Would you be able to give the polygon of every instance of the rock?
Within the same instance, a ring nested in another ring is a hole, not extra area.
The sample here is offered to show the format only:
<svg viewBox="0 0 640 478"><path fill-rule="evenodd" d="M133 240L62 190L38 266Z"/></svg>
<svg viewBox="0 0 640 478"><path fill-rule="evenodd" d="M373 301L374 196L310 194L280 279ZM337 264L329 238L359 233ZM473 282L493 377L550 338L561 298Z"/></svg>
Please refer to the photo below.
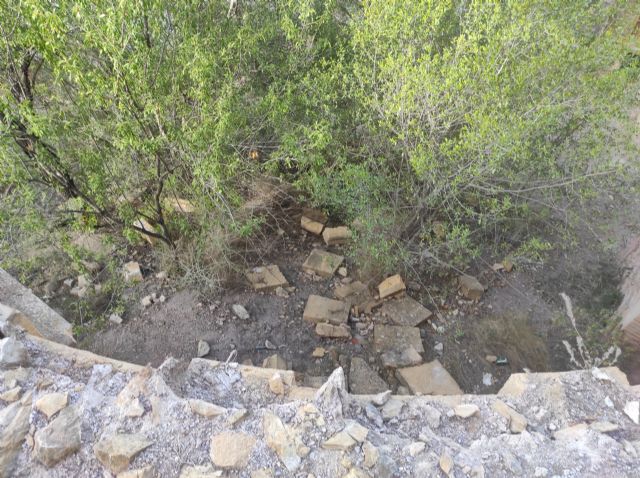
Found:
<svg viewBox="0 0 640 478"><path fill-rule="evenodd" d="M181 471L179 478L218 478L222 477L223 473L221 470L216 470L210 465L203 465L199 466L184 466Z"/></svg>
<svg viewBox="0 0 640 478"><path fill-rule="evenodd" d="M380 357L383 367L396 369L397 368L406 367L421 364L423 361L422 356L417 352L413 346L410 346L400 351L394 350L383 353Z"/></svg>
<svg viewBox="0 0 640 478"><path fill-rule="evenodd" d="M415 327L376 325L374 327L374 349L379 353L390 351L404 350L411 346L419 353L424 352L424 349L419 329Z"/></svg>
<svg viewBox="0 0 640 478"><path fill-rule="evenodd" d="M324 278L332 277L344 260L345 257L318 249L313 249L309 256L302 265L303 270L308 273L314 273Z"/></svg>
<svg viewBox="0 0 640 478"><path fill-rule="evenodd" d="M326 322L335 325L346 324L348 319L349 309L346 303L339 301L315 295L310 295L306 304L303 314L303 319L309 322L316 323Z"/></svg>
<svg viewBox="0 0 640 478"><path fill-rule="evenodd" d="M510 259L506 258L502 261L502 265L505 271L509 273L510 272L511 272L514 266L513 262Z"/></svg>
<svg viewBox="0 0 640 478"><path fill-rule="evenodd" d="M250 478L273 478L274 475L273 475L272 471L266 468L260 468L262 469L255 470L251 472Z"/></svg>
<svg viewBox="0 0 640 478"><path fill-rule="evenodd" d="M360 424L354 420L348 420L345 427L343 431L347 433L355 440L359 443L363 443L366 439L369 431L366 427Z"/></svg>
<svg viewBox="0 0 640 478"><path fill-rule="evenodd" d="M249 320L250 316L248 312L245 307L239 304L236 304L232 305L232 312L240 319L243 320Z"/></svg>
<svg viewBox="0 0 640 478"><path fill-rule="evenodd" d="M280 286L275 289L275 295L282 298L287 298L289 297L289 293L282 287Z"/></svg>
<svg viewBox="0 0 640 478"><path fill-rule="evenodd" d="M109 317L109 321L113 323L118 325L122 324L123 320L118 314L111 314Z"/></svg>
<svg viewBox="0 0 640 478"><path fill-rule="evenodd" d="M30 392L26 392L20 401L14 402L0 410L0 476L4 477L17 476L13 474L16 459L29 430L29 419L31 410L32 396Z"/></svg>
<svg viewBox="0 0 640 478"><path fill-rule="evenodd" d="M66 393L50 393L39 398L35 403L35 408L42 413L49 419L54 415L67 406L68 402L68 394Z"/></svg>
<svg viewBox="0 0 640 478"><path fill-rule="evenodd" d="M34 440L34 448L33 453L37 460L50 468L66 457L74 453L80 449L81 443L81 422L79 413L76 407L67 407L60 412L57 417L46 426L35 433Z"/></svg>
<svg viewBox="0 0 640 478"><path fill-rule="evenodd" d="M326 350L322 347L316 347L312 353L312 357L317 358L322 358L326 354Z"/></svg>
<svg viewBox="0 0 640 478"><path fill-rule="evenodd" d="M210 346L207 342L203 340L199 340L197 344L197 357L204 357L209 354L210 350Z"/></svg>
<svg viewBox="0 0 640 478"><path fill-rule="evenodd" d="M466 274L462 274L464 275L459 276L458 281L459 287L462 294L465 298L472 300L477 300L481 297L485 290L485 287L474 277Z"/></svg>
<svg viewBox="0 0 640 478"><path fill-rule="evenodd" d="M118 473L117 478L155 478L156 474L155 469L152 465L149 465L139 469L126 471L124 472Z"/></svg>
<svg viewBox="0 0 640 478"><path fill-rule="evenodd" d="M277 353L266 358L263 362L262 368L268 368L282 370L288 370L287 362L281 357Z"/></svg>
<svg viewBox="0 0 640 478"><path fill-rule="evenodd" d="M547 468L541 467L536 467L534 471L534 477L538 478L542 477L546 477L548 475L548 471Z"/></svg>
<svg viewBox="0 0 640 478"><path fill-rule="evenodd" d="M271 265L267 266L257 267L251 269L245 273L248 280L254 289L258 291L272 291L280 287L287 288L289 284L277 265Z"/></svg>
<svg viewBox="0 0 640 478"><path fill-rule="evenodd" d="M493 377L491 373L483 373L483 377L482 379L483 385L487 386L491 386L493 383Z"/></svg>
<svg viewBox="0 0 640 478"><path fill-rule="evenodd" d="M371 468L375 466L379 458L379 452L377 448L369 441L365 441L362 447L362 450L364 454L363 466L367 468Z"/></svg>
<svg viewBox="0 0 640 478"><path fill-rule="evenodd" d="M421 453L425 450L426 444L423 442L420 441L412 443L404 448L405 453L409 454L412 457L414 457Z"/></svg>
<svg viewBox="0 0 640 478"><path fill-rule="evenodd" d="M365 360L359 357L353 357L351 361L349 376L349 388L351 393L356 394L363 394L367 395L380 393L385 391L389 388L386 382L381 378L378 375L367 363Z"/></svg>
<svg viewBox="0 0 640 478"><path fill-rule="evenodd" d="M0 369L5 368L12 368L24 366L28 364L29 358L26 348L17 340L13 337L7 337L0 340Z"/></svg>
<svg viewBox="0 0 640 478"><path fill-rule="evenodd" d="M322 448L329 450L348 451L356 445L356 441L350 434L345 431L342 431L337 433L327 440L322 443Z"/></svg>
<svg viewBox="0 0 640 478"><path fill-rule="evenodd" d="M300 223L301 227L305 230L313 234L317 235L321 235L325 225L326 221L321 214L318 214L312 210L308 210L311 212L308 215L303 212ZM324 219L324 221L318 220L316 219Z"/></svg>
<svg viewBox="0 0 640 478"><path fill-rule="evenodd" d="M285 395L285 386L280 373L276 372L268 381L271 392L277 395Z"/></svg>
<svg viewBox="0 0 640 478"><path fill-rule="evenodd" d="M486 355L485 358L489 363L496 363L498 357L495 355Z"/></svg>
<svg viewBox="0 0 640 478"><path fill-rule="evenodd" d="M344 410L344 402L347 396L345 378L343 369L340 367L334 370L328 379L316 393L315 398L315 403L318 408L324 412L324 414L335 419L342 419Z"/></svg>
<svg viewBox="0 0 640 478"><path fill-rule="evenodd" d="M389 317L395 324L400 325L414 327L419 325L429 319L432 315L431 311L415 300L407 296L385 302L379 311L384 315Z"/></svg>
<svg viewBox="0 0 640 478"><path fill-rule="evenodd" d="M627 402L624 408L624 413L636 424L640 424L640 401L631 401Z"/></svg>
<svg viewBox="0 0 640 478"><path fill-rule="evenodd" d="M247 465L256 442L255 436L240 432L225 431L212 437L210 448L210 458L214 465L223 468L244 469Z"/></svg>
<svg viewBox="0 0 640 478"><path fill-rule="evenodd" d="M271 413L266 412L264 416L263 421L263 431L266 443L277 455L280 460L285 466L289 472L293 473L300 467L301 459L297 452L298 446L298 441L293 430L283 424L279 417Z"/></svg>
<svg viewBox="0 0 640 478"><path fill-rule="evenodd" d="M338 274L342 277L347 277L348 273L347 268L345 267L340 267L338 270Z"/></svg>
<svg viewBox="0 0 640 478"><path fill-rule="evenodd" d="M416 366L398 369L396 373L397 378L415 394L430 395L461 395L463 392L455 381L438 360Z"/></svg>
<svg viewBox="0 0 640 478"><path fill-rule="evenodd" d="M140 282L144 279L138 262L134 261L130 261L124 265L123 272L125 281L130 283L135 282Z"/></svg>
<svg viewBox="0 0 640 478"><path fill-rule="evenodd" d="M0 394L0 400L4 401L9 403L17 401L20 397L20 396L22 389L20 386L16 386Z"/></svg>
<svg viewBox="0 0 640 478"><path fill-rule="evenodd" d="M278 347L269 340L267 340L269 339L265 340L265 348L268 350L277 350Z"/></svg>
<svg viewBox="0 0 640 478"><path fill-rule="evenodd" d="M444 452L440 457L439 461L439 465L442 471L448 476L450 476L452 471L454 467L454 463L452 458L450 457L448 453Z"/></svg>
<svg viewBox="0 0 640 478"><path fill-rule="evenodd" d="M143 232L144 231L153 233L157 233L156 228L144 218L140 217L133 222L133 226L140 234L144 240L152 246L153 246L157 243L158 239Z"/></svg>
<svg viewBox="0 0 640 478"><path fill-rule="evenodd" d="M210 418L219 416L225 413L227 410L224 408L208 402L202 400L196 399L189 399L188 402L189 407L192 412L197 414L206 418Z"/></svg>
<svg viewBox="0 0 640 478"><path fill-rule="evenodd" d="M93 448L95 454L97 458L107 469L116 474L126 469L134 457L154 443L141 434L133 434L117 433L96 443Z"/></svg>
<svg viewBox="0 0 640 478"><path fill-rule="evenodd" d="M154 295L150 295L144 296L141 300L141 305L144 307L142 308L146 308L150 306L154 303Z"/></svg>
<svg viewBox="0 0 640 478"><path fill-rule="evenodd" d="M347 243L351 238L351 232L348 227L344 226L341 226L333 228L326 227L323 232L322 236L326 245L337 245Z"/></svg>
<svg viewBox="0 0 640 478"><path fill-rule="evenodd" d="M575 442L583 440L589 432L589 428L587 424L583 423L580 423L575 425L564 428L554 432L553 436L555 440L560 441L568 441Z"/></svg>
<svg viewBox="0 0 640 478"><path fill-rule="evenodd" d="M590 423L589 427L594 430L601 433L608 433L616 431L620 428L618 425L609 422L601 421Z"/></svg>
<svg viewBox="0 0 640 478"><path fill-rule="evenodd" d="M123 408L123 412L124 416L131 417L141 417L145 411L144 407L137 397L127 401Z"/></svg>
<svg viewBox="0 0 640 478"><path fill-rule="evenodd" d="M318 323L315 328L316 334L322 337L337 338L351 338L351 331L347 326L343 325L334 325L326 323Z"/></svg>
<svg viewBox="0 0 640 478"><path fill-rule="evenodd" d="M433 348L433 349L438 355L442 355L443 353L443 349L444 347L442 343L436 343Z"/></svg>
<svg viewBox="0 0 640 478"><path fill-rule="evenodd" d="M348 304L348 308L354 307L356 309L355 314L356 315L365 311L369 304L375 302L367 286L359 281L353 281L348 284L342 285L335 288L334 293L335 297L346 302Z"/></svg>
<svg viewBox="0 0 640 478"><path fill-rule="evenodd" d="M400 275L396 273L396 275L390 277L381 282L378 286L379 296L380 299L384 299L404 291L407 289Z"/></svg>
<svg viewBox="0 0 640 478"><path fill-rule="evenodd" d="M195 212L196 208L194 204L190 201L183 198L171 197L166 199L168 204L169 208L175 212L186 214L191 214Z"/></svg>
<svg viewBox="0 0 640 478"><path fill-rule="evenodd" d="M382 418L385 420L389 420L396 417L401 413L404 403L400 400L392 398L383 406L381 410Z"/></svg>
<svg viewBox="0 0 640 478"><path fill-rule="evenodd" d="M496 400L493 405L494 410L504 417L509 420L509 425L511 433L518 434L525 430L527 426L527 421L525 417L506 404L500 400Z"/></svg>
<svg viewBox="0 0 640 478"><path fill-rule="evenodd" d="M391 390L386 390L385 392L379 393L371 398L371 403L376 406L383 406L390 398L392 394Z"/></svg>
<svg viewBox="0 0 640 478"><path fill-rule="evenodd" d="M479 407L474 404L461 404L454 407L454 414L459 417L464 418L468 418L475 415L479 412Z"/></svg>

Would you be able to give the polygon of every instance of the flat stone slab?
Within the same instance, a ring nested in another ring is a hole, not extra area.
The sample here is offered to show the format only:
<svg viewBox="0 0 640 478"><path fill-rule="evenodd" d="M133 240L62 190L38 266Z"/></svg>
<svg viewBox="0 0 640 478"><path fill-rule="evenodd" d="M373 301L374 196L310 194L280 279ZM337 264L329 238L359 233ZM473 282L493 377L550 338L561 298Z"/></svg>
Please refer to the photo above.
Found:
<svg viewBox="0 0 640 478"><path fill-rule="evenodd" d="M322 234L324 240L327 245L337 245L347 243L351 238L351 232L348 227L344 226L338 226L340 227L328 228L330 227L325 228Z"/></svg>
<svg viewBox="0 0 640 478"><path fill-rule="evenodd" d="M315 273L322 277L329 277L333 276L338 268L344 260L344 257L342 256L318 249L314 249L310 254L302 266L303 270L308 273Z"/></svg>
<svg viewBox="0 0 640 478"><path fill-rule="evenodd" d="M393 351L404 350L411 346L419 353L423 353L424 349L419 329L415 327L379 325L374 325L374 347L378 353Z"/></svg>
<svg viewBox="0 0 640 478"><path fill-rule="evenodd" d="M337 325L346 324L348 319L349 307L347 303L315 295L310 295L303 313L303 319L313 323L327 323Z"/></svg>
<svg viewBox="0 0 640 478"><path fill-rule="evenodd" d="M305 216L301 216L301 228L313 234L317 235L321 235L324 228L324 224L313 220Z"/></svg>
<svg viewBox="0 0 640 478"><path fill-rule="evenodd" d="M281 272L277 265L269 265L267 266L254 267L246 272L246 276L254 289L261 291L271 291L281 287L285 288L289 286L288 282Z"/></svg>
<svg viewBox="0 0 640 478"><path fill-rule="evenodd" d="M385 302L380 311L384 315L390 318L395 324L414 327L419 325L431 317L432 312L417 301L406 296Z"/></svg>
<svg viewBox="0 0 640 478"><path fill-rule="evenodd" d="M365 360L359 357L353 357L351 361L349 376L349 388L351 393L356 394L362 394L366 395L371 394L377 394L389 390L389 386L369 365Z"/></svg>
<svg viewBox="0 0 640 478"><path fill-rule="evenodd" d="M416 366L399 369L396 372L396 376L401 383L410 389L412 393L426 395L462 395L462 391L456 382L437 359L431 362Z"/></svg>
<svg viewBox="0 0 640 478"><path fill-rule="evenodd" d="M364 305L373 299L373 298L366 285L359 281L355 281L348 284L342 285L335 288L334 293L335 297L348 303L350 307L358 307L358 309L364 309Z"/></svg>

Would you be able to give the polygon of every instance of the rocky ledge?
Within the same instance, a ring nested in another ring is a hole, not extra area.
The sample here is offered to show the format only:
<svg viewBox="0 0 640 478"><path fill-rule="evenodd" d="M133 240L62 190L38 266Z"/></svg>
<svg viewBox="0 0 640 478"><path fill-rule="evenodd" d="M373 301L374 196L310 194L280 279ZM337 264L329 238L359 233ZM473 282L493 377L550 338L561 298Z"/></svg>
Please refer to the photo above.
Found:
<svg viewBox="0 0 640 478"><path fill-rule="evenodd" d="M22 333L0 339L0 476L5 477L207 477L236 476L256 478L289 476L309 478L431 476L464 477L558 476L567 477L640 476L640 427L638 423L638 391L617 368L559 373L513 375L498 395L392 396L390 392L373 395L349 395L342 369L336 369L320 390L296 386L294 372L197 359L185 364L169 358L158 370L120 362Z"/></svg>

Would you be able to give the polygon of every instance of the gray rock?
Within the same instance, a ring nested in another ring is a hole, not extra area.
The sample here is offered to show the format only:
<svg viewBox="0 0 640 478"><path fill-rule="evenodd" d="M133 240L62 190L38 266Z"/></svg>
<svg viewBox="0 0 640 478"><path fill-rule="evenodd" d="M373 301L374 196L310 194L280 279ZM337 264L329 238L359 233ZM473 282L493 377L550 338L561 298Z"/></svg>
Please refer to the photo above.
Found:
<svg viewBox="0 0 640 478"><path fill-rule="evenodd" d="M15 464L15 460L20 451L22 444L29 429L29 419L31 408L32 396L30 391L23 396L21 400L13 403L0 411L0 476L5 477L13 476L13 472Z"/></svg>
<svg viewBox="0 0 640 478"><path fill-rule="evenodd" d="M209 354L210 350L210 346L207 342L203 340L199 340L197 346L197 356L199 357L203 357Z"/></svg>
<svg viewBox="0 0 640 478"><path fill-rule="evenodd" d="M0 368L14 368L27 365L29 359L27 350L20 342L13 337L6 337L0 341Z"/></svg>
<svg viewBox="0 0 640 478"><path fill-rule="evenodd" d="M386 382L380 378L376 372L360 357L352 357L349 376L349 384L350 392L356 394L376 394L387 391L389 387Z"/></svg>
<svg viewBox="0 0 640 478"><path fill-rule="evenodd" d="M60 461L71 454L76 452L81 447L81 422L77 407L67 407L59 413L59 415L43 429L37 431L34 438L35 442L34 453L35 457L47 467L52 467Z"/></svg>
<svg viewBox="0 0 640 478"><path fill-rule="evenodd" d="M234 304L232 307L233 312L236 316L242 320L249 320L250 316L248 312L245 307L239 304Z"/></svg>
<svg viewBox="0 0 640 478"><path fill-rule="evenodd" d="M316 392L315 399L316 405L325 413L334 418L342 418L344 401L347 395L345 379L343 368L339 367L333 371L326 383Z"/></svg>

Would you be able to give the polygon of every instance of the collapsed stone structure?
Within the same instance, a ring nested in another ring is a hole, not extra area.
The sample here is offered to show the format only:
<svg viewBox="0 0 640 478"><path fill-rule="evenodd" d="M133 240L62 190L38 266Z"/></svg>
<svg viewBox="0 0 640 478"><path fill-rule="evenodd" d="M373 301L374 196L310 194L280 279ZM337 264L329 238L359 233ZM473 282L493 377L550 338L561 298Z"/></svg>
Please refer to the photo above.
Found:
<svg viewBox="0 0 640 478"><path fill-rule="evenodd" d="M348 394L343 371L338 367L320 389L299 386L293 371L254 367L197 358L185 363L169 358L157 369L122 362L71 347L68 323L16 282L3 275L0 318L0 477L78 476L159 477L343 477L447 476L451 477L564 476L640 476L639 387L630 387L623 373L616 368L556 373L512 375L497 395L392 396L390 391L367 396Z"/></svg>

